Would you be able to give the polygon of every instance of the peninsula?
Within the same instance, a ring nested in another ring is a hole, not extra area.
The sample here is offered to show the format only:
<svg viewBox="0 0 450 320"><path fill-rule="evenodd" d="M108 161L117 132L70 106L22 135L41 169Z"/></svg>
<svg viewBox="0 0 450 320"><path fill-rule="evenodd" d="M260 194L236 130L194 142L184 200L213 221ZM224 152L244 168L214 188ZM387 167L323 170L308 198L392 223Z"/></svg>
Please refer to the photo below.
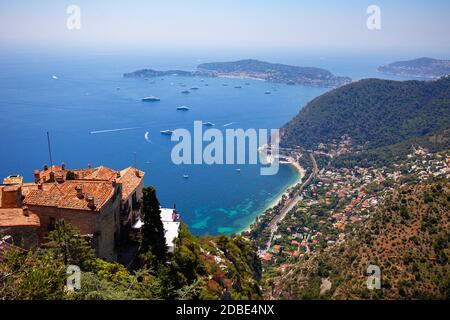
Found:
<svg viewBox="0 0 450 320"><path fill-rule="evenodd" d="M439 60L431 58L420 58L415 60L395 62L384 66L380 66L378 69L379 72L384 73L391 74L399 76L411 76L415 77L424 78L436 79L446 75L450 75L450 60Z"/></svg>
<svg viewBox="0 0 450 320"><path fill-rule="evenodd" d="M159 71L151 69L143 69L124 74L124 78L145 78L166 76L209 77L226 77L249 78L268 81L276 83L283 83L291 85L304 85L324 87L339 87L346 84L351 83L351 78L336 76L330 72L324 69L311 67L303 67L281 64L277 64L250 59L231 62L222 62L206 63L198 65L196 70L191 71L175 70Z"/></svg>

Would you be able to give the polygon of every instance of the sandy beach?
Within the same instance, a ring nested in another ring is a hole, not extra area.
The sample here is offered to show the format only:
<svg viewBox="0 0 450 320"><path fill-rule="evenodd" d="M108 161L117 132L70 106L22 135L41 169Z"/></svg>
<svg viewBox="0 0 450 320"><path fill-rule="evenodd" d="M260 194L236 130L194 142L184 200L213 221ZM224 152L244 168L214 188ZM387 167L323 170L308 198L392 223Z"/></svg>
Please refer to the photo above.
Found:
<svg viewBox="0 0 450 320"><path fill-rule="evenodd" d="M284 196L288 196L288 190L297 185L301 183L306 174L306 170L296 161L292 158L290 157L285 161L280 161L280 164L285 164L293 166L295 170L299 173L298 179L296 179L293 183L286 187L285 191L262 210L255 218L255 220L253 220L251 224L256 220L256 218L269 209L274 207L278 205L281 201L283 197ZM249 225L244 229L239 233L241 233L250 231L251 225Z"/></svg>

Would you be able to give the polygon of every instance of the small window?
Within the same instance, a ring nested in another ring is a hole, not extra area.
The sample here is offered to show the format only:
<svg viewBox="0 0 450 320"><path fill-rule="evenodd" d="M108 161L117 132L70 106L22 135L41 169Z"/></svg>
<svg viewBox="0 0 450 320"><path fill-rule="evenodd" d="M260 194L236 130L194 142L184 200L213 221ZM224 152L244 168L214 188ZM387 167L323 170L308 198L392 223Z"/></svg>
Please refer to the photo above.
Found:
<svg viewBox="0 0 450 320"><path fill-rule="evenodd" d="M51 217L49 218L48 231L53 231L55 228L56 223L56 219L53 217Z"/></svg>

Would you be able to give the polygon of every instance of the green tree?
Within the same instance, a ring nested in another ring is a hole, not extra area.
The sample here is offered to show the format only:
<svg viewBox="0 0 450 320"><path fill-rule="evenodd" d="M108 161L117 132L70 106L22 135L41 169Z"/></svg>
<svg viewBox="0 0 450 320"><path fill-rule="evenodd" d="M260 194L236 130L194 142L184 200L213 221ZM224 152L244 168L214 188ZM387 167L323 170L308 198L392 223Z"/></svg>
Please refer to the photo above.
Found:
<svg viewBox="0 0 450 320"><path fill-rule="evenodd" d="M165 241L164 229L160 214L160 205L156 195L156 190L152 187L143 188L143 201L141 211L141 217L143 222L141 238L141 249L144 254L149 251L151 252L158 262L166 262L167 249Z"/></svg>
<svg viewBox="0 0 450 320"><path fill-rule="evenodd" d="M55 229L50 233L46 239L46 241L42 247L56 259L61 259L65 265L77 265L81 267L87 267L95 258L94 252L83 236L68 223L63 220L58 220L55 225Z"/></svg>

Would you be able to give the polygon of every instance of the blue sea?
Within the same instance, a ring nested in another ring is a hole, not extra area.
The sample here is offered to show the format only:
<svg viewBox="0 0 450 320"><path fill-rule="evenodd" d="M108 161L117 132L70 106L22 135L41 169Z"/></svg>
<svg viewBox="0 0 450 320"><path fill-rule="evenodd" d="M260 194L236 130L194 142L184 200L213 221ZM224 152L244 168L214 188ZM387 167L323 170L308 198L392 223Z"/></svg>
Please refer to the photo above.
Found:
<svg viewBox="0 0 450 320"><path fill-rule="evenodd" d="M143 68L192 70L198 64L203 62L244 58L249 56L162 55L45 53L2 53L0 60L0 132L3 141L0 150L0 177L15 174L23 175L27 181L32 181L33 169L41 169L44 163L49 164L46 131L50 132L53 162L58 165L64 162L70 169L104 165L118 170L134 164L145 172L145 184L155 186L161 205L165 207L175 206L194 234L231 234L243 230L271 203L283 193L288 186L298 179L298 174L290 165L282 165L277 176L261 176L259 165L173 165L170 155L174 144L169 137L161 135L160 130L183 128L192 130L194 120L210 121L219 129L225 130L224 125L233 123L226 128L246 128L267 129L278 128L295 116L306 103L330 89L268 83L263 81L221 78L193 78L171 77L143 79L124 79L121 74ZM387 58L373 60L348 58L302 57L287 54L278 58L269 54L251 57L300 65L324 67L337 74L350 76L356 79L367 77L386 77L376 73L376 65L393 61ZM158 96L162 101L155 103L144 103L139 100L146 96ZM200 88L187 96L179 93L192 87ZM191 108L188 112L177 111L176 107L185 105Z"/></svg>

